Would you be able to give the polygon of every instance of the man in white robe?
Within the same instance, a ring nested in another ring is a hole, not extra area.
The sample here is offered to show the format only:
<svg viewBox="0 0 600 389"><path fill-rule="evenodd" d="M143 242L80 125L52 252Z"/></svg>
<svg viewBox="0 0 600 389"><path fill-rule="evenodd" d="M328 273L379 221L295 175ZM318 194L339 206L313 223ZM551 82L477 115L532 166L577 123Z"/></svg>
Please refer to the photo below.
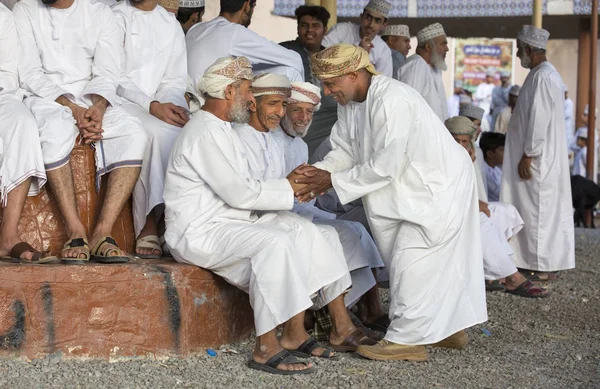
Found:
<svg viewBox="0 0 600 389"><path fill-rule="evenodd" d="M49 183L65 222L69 237L60 256L66 261L83 261L90 259L102 262L125 262L130 259L118 248L115 240L110 236L114 223L128 199L137 180L148 140L139 120L129 115L121 108L117 107L117 87L122 73L123 55L123 35L110 8L102 3L83 0L48 0L46 4L38 0L23 0L14 6L13 11L21 46L20 50L19 73L21 84L28 94L24 103L32 112L38 124L43 158ZM79 217L76 204L73 177L69 158L78 136L87 144L93 144L96 152L97 190L102 175L109 173L107 190L98 221L89 237Z"/></svg>
<svg viewBox="0 0 600 389"><path fill-rule="evenodd" d="M447 99L448 113L450 118L454 117L459 115L459 111L461 103L461 96L464 96L463 81L461 80L454 80L454 94Z"/></svg>
<svg viewBox="0 0 600 389"><path fill-rule="evenodd" d="M524 68L531 69L521 89L507 133L500 200L515 206L525 221L524 229L511 243L515 251L515 260L517 267L535 272L533 276L546 280L552 277L548 272L570 269L575 267L574 230L569 169L564 122L564 96L562 79L554 67L546 60L545 49L549 35L548 31L525 24L517 36L518 55Z"/></svg>
<svg viewBox="0 0 600 389"><path fill-rule="evenodd" d="M481 127L484 116L484 110L480 107L471 104L467 104L460 107L459 112L459 116L468 117L476 126L476 132L474 136L474 143L473 147L476 158L475 171L478 178L481 177L482 179L478 179L478 189L480 193L487 193L488 189L486 180L483 180L485 169L484 155L478 144L479 136L482 131Z"/></svg>
<svg viewBox="0 0 600 389"><path fill-rule="evenodd" d="M188 71L194 91L198 97L197 83L207 68L217 59L229 55L236 56L245 56L252 63L255 74L267 72L285 75L292 81L304 81L304 74L302 61L299 55L293 51L286 49L248 29L257 0L222 0L220 13L218 17L210 21L197 24L189 30L186 36Z"/></svg>
<svg viewBox="0 0 600 389"><path fill-rule="evenodd" d="M408 58L404 65L400 68L400 81L407 84L419 92L435 113L442 122L448 118L447 98L445 92L441 73L447 69L445 58L448 51L448 40L441 24L435 23L424 28L417 33L418 46L415 54Z"/></svg>
<svg viewBox="0 0 600 389"><path fill-rule="evenodd" d="M17 32L11 11L0 3L0 168L0 207L2 207L2 215L0 225L0 257L9 256L15 259L35 263L45 263L53 260L20 239L18 227L22 210L28 195L35 196L46 182L46 175L43 162L37 124L29 111L17 96L18 85L18 71L19 49Z"/></svg>
<svg viewBox="0 0 600 389"><path fill-rule="evenodd" d="M516 104L519 94L520 86L514 85L509 89L508 105L504 107L497 117L494 126L494 132L502 134L506 134L512 113Z"/></svg>
<svg viewBox="0 0 600 389"><path fill-rule="evenodd" d="M369 53L371 61L378 72L389 77L395 77L393 70L392 51L378 34L384 30L387 25L388 16L392 8L392 4L385 0L370 0L363 10L359 17L360 24L355 24L350 22L340 23L332 26L323 40L323 46L328 47L336 44L343 43L360 46Z"/></svg>
<svg viewBox="0 0 600 389"><path fill-rule="evenodd" d="M287 179L256 180L251 178L240 138L230 123L248 121L248 103L252 98L250 91L252 74L251 65L245 57L224 57L208 68L198 85L206 100L204 106L186 125L175 144L167 168L164 193L166 230L165 238L175 259L210 270L249 294L254 313L257 341L249 367L279 374L284 370L305 371L311 364L304 366L293 360L285 349L298 351L310 339L304 329L303 312L314 305L318 308L328 305L335 324L329 339L333 349L352 352L359 344L375 342L353 326L347 313L342 294L351 284L344 258L334 250L312 223L290 212L294 202L294 191L300 187ZM306 351L309 355L327 357L331 354L318 345ZM285 323L281 341L276 338L276 326Z"/></svg>
<svg viewBox="0 0 600 389"><path fill-rule="evenodd" d="M133 192L134 229L137 238L136 253L140 258L160 258L162 253L158 224L162 217L164 174L173 143L188 120L187 104L185 97L187 78L187 66L185 40L183 32L175 17L158 4L158 0L124 0L112 8L124 36L125 61L124 70L117 92L122 101L122 107L126 112L140 120L150 140L150 146L145 155L141 173Z"/></svg>
<svg viewBox="0 0 600 389"><path fill-rule="evenodd" d="M471 159L452 138L440 120L414 89L391 78L378 76L364 48L341 44L329 48L313 56L313 71L322 79L327 93L331 93L340 105L338 120L331 134L332 151L320 163L295 169L294 182L309 185L295 192L301 201L306 201L334 186L342 204L362 197L375 240L389 272L390 282L390 324L384 340L373 346L362 346L356 351L363 356L379 360L427 360L427 351L424 345L459 348L464 347L468 340L464 329L487 320L475 177Z"/></svg>
<svg viewBox="0 0 600 389"><path fill-rule="evenodd" d="M382 32L382 38L390 48L392 53L393 71L393 76L396 80L400 80L400 69L406 61L409 52L411 48L409 27L405 25L388 25Z"/></svg>
<svg viewBox="0 0 600 389"><path fill-rule="evenodd" d="M508 70L504 70L500 72L500 80L501 84L495 87L492 92L491 104L490 108L491 112L490 127L490 131L495 132L495 124L498 116L509 103L509 95L511 87L511 74Z"/></svg>
<svg viewBox="0 0 600 389"><path fill-rule="evenodd" d="M570 145L573 141L576 124L575 123L574 104L572 100L568 96L568 88L566 84L564 84L564 94L565 124L565 128L567 139L567 144Z"/></svg>
<svg viewBox="0 0 600 389"><path fill-rule="evenodd" d="M284 178L297 167L308 162L308 148L294 128L292 123L302 121L301 135L305 134L311 120L313 110L320 104L320 91L318 87L306 82L295 82L294 91L286 76L267 74L253 80L252 88L256 102L252 104L249 123L236 125L235 128L244 144L250 172L253 178L260 180ZM337 240L336 244L341 244L352 280L352 288L344 298L347 308L354 306L362 296L372 290L377 299L376 281L372 270L383 268L384 264L372 238L360 223L340 220L335 220L335 214L328 213L317 208L313 201L305 204L295 203L292 211L315 223L321 230L323 225L333 227L338 234L332 238ZM367 319L375 320L384 315L382 304L375 299L371 299L372 311ZM285 132L280 128L281 120L285 120L287 125ZM290 103L285 107L287 103L288 93L291 97ZM307 102L309 96L318 99ZM299 89L307 94L302 94Z"/></svg>
<svg viewBox="0 0 600 389"><path fill-rule="evenodd" d="M509 234L506 233L506 228L495 222L497 218L491 212L506 212L505 208L512 208L510 204L494 204L494 208L488 203L486 194L478 191L480 210L481 241L483 252L484 273L486 281L486 287L494 285L493 281L499 281L504 287L505 292L511 294L523 297L536 298L544 298L550 296L546 290L534 284L522 275L517 269L512 259L513 251L508 241L522 229L524 223L516 211L515 222L511 225ZM447 120L445 124L455 140L475 159L473 151L473 138L478 126L466 117L457 116Z"/></svg>
<svg viewBox="0 0 600 389"><path fill-rule="evenodd" d="M477 87L473 97L474 102L476 105L484 110L484 116L482 121L482 125L485 131L489 131L491 127L491 111L492 93L496 87L495 80L495 76L497 72L495 68L489 68L486 72L486 76L484 81L477 85Z"/></svg>

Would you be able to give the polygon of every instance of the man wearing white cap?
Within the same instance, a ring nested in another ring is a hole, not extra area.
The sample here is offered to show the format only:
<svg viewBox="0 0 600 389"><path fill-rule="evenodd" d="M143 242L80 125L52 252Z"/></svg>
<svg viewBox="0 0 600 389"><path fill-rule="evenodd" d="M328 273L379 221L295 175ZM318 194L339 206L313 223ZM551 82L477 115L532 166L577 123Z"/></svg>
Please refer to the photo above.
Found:
<svg viewBox="0 0 600 389"><path fill-rule="evenodd" d="M401 67L405 62L409 51L411 49L409 27L405 25L388 25L383 31L381 35L382 39L385 41L392 51L393 71L393 78L399 80L400 76L400 72L399 71Z"/></svg>
<svg viewBox="0 0 600 389"><path fill-rule="evenodd" d="M197 96L201 96L196 86L204 72L216 59L226 56L244 56L252 63L254 72L259 73L267 72L285 75L292 81L304 81L304 73L302 60L296 52L286 49L248 29L256 4L256 0L220 0L220 15L210 21L198 24L191 28L186 35L188 73L191 79L192 88Z"/></svg>
<svg viewBox="0 0 600 389"><path fill-rule="evenodd" d="M496 86L495 81L495 76L498 71L494 68L488 68L485 75L485 80L479 84L477 86L473 99L476 105L480 107L484 110L484 116L481 125L484 131L490 131L492 92Z"/></svg>
<svg viewBox="0 0 600 389"><path fill-rule="evenodd" d="M506 134L508 127L508 125L518 98L520 90L520 86L514 85L509 89L508 104L503 109L497 117L494 128L494 132Z"/></svg>
<svg viewBox="0 0 600 389"><path fill-rule="evenodd" d="M297 167L308 162L308 149L302 138L312 119L312 114L320 103L320 88L305 82L296 82L292 86L284 76L268 74L256 78L253 82L252 88L256 103L252 105L249 123L234 126L246 147L246 153L250 171L253 178L260 180L284 178ZM318 209L313 200L308 203L296 203L293 208L294 212L315 223L327 238L330 243L335 240L331 246L344 248L340 253L346 260L352 279L352 288L344 298L346 306L351 307L364 295L377 285L372 270L382 268L384 264L372 238L360 223L335 219L335 215ZM385 314L379 301L375 301L376 312L369 318L374 320ZM273 102L280 100L286 89L291 96L288 106L284 107L286 100L282 100L281 108ZM334 228L337 234L328 233L330 228ZM286 81L289 87L284 86Z"/></svg>
<svg viewBox="0 0 600 389"><path fill-rule="evenodd" d="M446 70L445 56L448 51L448 43L446 35L441 24L435 23L424 28L417 33L418 46L415 54L408 58L406 62L400 69L400 80L417 90L442 122L448 118L448 111L447 102L442 79L442 71Z"/></svg>
<svg viewBox="0 0 600 389"><path fill-rule="evenodd" d="M117 90L122 72L123 52L123 34L111 9L103 3L77 0L60 0L47 4L37 0L22 0L15 5L13 12L19 36L20 51L19 74L21 84L29 96L23 102L32 112L38 124L43 157L49 183L65 222L69 237L60 256L67 261L82 261L91 259L102 262L126 262L130 259L118 248L115 240L110 236L114 223L130 195L139 175L143 157L148 145L148 138L138 119L133 117L118 105ZM109 173L107 189L99 219L88 241L87 232L78 214L70 155L78 136L87 144L94 144L96 160L96 182L98 190L101 176Z"/></svg>
<svg viewBox="0 0 600 389"><path fill-rule="evenodd" d="M584 126L580 127L576 132L569 147L571 152L574 154L574 162L571 175L578 175L587 178L587 151L588 129L587 125L589 113L589 105L586 105L584 110L582 119ZM598 157L598 142L599 136L597 132L595 132L595 139L596 151L594 154L594 172L592 180L597 183L598 181L597 175Z"/></svg>
<svg viewBox="0 0 600 389"><path fill-rule="evenodd" d="M326 47L341 43L345 43L360 46L369 52L371 62L375 67L377 71L386 76L390 77L394 77L393 68L392 54L391 50L378 34L386 27L389 14L392 8L392 4L385 0L370 0L364 9L360 16L360 24L355 24L350 22L344 23L338 23L329 30L323 41L323 45Z"/></svg>
<svg viewBox="0 0 600 389"><path fill-rule="evenodd" d="M454 93L449 97L447 102L448 108L449 117L458 116L461 102L461 96L464 96L463 82L462 80L454 80Z"/></svg>
<svg viewBox="0 0 600 389"><path fill-rule="evenodd" d="M550 272L575 268L573 211L572 211L570 178L565 131L563 81L553 65L547 61L545 52L549 31L525 24L517 36L518 56L523 67L531 69L520 91L518 100L508 127L504 158L500 200L515 206L525 221L525 229L510 243L514 246L516 267L533 271L529 278L545 280L555 277Z"/></svg>
<svg viewBox="0 0 600 389"><path fill-rule="evenodd" d="M122 101L122 108L130 114L140 120L150 139L150 146L145 155L141 173L133 193L134 230L137 238L136 247L136 254L143 258L161 258L162 252L158 224L162 217L163 191L164 181L164 174L173 143L188 120L188 108L185 96L187 77L187 66L185 42L183 31L174 16L158 4L158 0L126 0L112 7L119 25L125 37L124 42L125 57L124 72L117 92Z"/></svg>
<svg viewBox="0 0 600 389"><path fill-rule="evenodd" d="M18 227L21 214L28 195L35 196L46 182L46 176L38 133L38 126L30 111L23 105L17 93L19 87L18 74L19 46L17 33L12 14L4 5L0 3L0 124L0 183L0 208L2 208L2 217L0 223L0 257L8 256L33 263L44 263L51 260L19 238Z"/></svg>
<svg viewBox="0 0 600 389"><path fill-rule="evenodd" d="M564 91L565 123L565 127L567 139L567 144L570 145L573 141L573 136L575 129L576 124L574 118L574 105L572 100L568 96L568 86L564 83Z"/></svg>
<svg viewBox="0 0 600 389"><path fill-rule="evenodd" d="M205 10L205 0L179 0L179 7L177 13L177 19L181 25L183 29L184 33L186 33L196 24L202 22L202 18L204 14Z"/></svg>
<svg viewBox="0 0 600 389"><path fill-rule="evenodd" d="M441 347L461 348L467 344L467 336L462 330L487 319L477 201L473 164L467 153L455 142L439 119L414 89L394 79L378 75L363 48L340 44L313 55L313 70L323 81L326 92L334 95L341 107L331 136L332 150L321 163L295 169L293 180L309 185L295 192L301 201L308 201L317 194L334 187L343 204L362 197L375 240L389 272L390 284L389 326L384 340L373 346L362 346L356 351L366 357L379 360L427 360L427 351L424 345L431 344Z"/></svg>
<svg viewBox="0 0 600 389"><path fill-rule="evenodd" d="M510 81L511 77L511 73L505 69L500 72L500 77L501 85L496 86L492 91L491 112L490 131L495 131L495 124L498 116L502 111L508 104L509 96L509 92L511 88L511 84Z"/></svg>
<svg viewBox="0 0 600 389"><path fill-rule="evenodd" d="M251 88L252 71L250 62L244 57L223 57L208 68L198 85L206 100L201 110L192 117L174 145L166 173L164 198L165 202L166 240L176 261L192 264L212 271L249 294L254 313L257 341L249 367L277 374L286 374L311 371L312 363L302 364L295 360L285 348L306 356L332 357L331 351L320 347L304 332L304 311L313 306L320 308L327 305L336 324L329 338L332 347L352 351L364 341L373 342L353 325L347 313L342 294L352 283L344 259L337 254L313 224L299 216L283 210L292 210L295 192L300 187L287 178L260 180L251 178L241 141L231 122L243 123L249 120L248 103L252 101ZM281 340L277 340L276 329L281 323L285 326Z"/></svg>

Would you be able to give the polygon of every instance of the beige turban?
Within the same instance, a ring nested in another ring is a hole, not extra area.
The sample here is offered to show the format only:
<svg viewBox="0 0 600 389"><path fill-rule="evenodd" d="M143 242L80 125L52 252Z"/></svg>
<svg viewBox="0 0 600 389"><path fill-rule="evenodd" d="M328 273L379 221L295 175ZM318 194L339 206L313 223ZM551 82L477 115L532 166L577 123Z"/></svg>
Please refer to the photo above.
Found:
<svg viewBox="0 0 600 389"><path fill-rule="evenodd" d="M252 71L252 67L247 58L242 56L237 58L229 56L220 58L206 70L203 76L198 82L197 89L201 92L217 99L225 99L225 88L232 83L242 80L252 80L253 76Z"/></svg>
<svg viewBox="0 0 600 389"><path fill-rule="evenodd" d="M311 69L315 75L321 79L328 79L344 75L361 69L365 69L373 75L378 75L373 65L370 61L369 53L361 47L343 43L334 45L312 55L311 62Z"/></svg>
<svg viewBox="0 0 600 389"><path fill-rule="evenodd" d="M291 95L291 83L287 76L270 73L266 73L258 76L253 80L251 90L254 96L257 97L267 95L274 95L274 94L286 96L288 99Z"/></svg>
<svg viewBox="0 0 600 389"><path fill-rule="evenodd" d="M319 110L320 106L321 98L321 92L319 87L315 85L308 82L292 82L292 88L291 97L289 101L291 103L309 103L315 105L315 110Z"/></svg>
<svg viewBox="0 0 600 389"><path fill-rule="evenodd" d="M179 6L179 0L158 0L158 4L168 11L172 13L177 14Z"/></svg>
<svg viewBox="0 0 600 389"><path fill-rule="evenodd" d="M468 118L463 116L455 116L445 121L445 125L452 135L468 135L472 137L474 136L477 130L477 126Z"/></svg>

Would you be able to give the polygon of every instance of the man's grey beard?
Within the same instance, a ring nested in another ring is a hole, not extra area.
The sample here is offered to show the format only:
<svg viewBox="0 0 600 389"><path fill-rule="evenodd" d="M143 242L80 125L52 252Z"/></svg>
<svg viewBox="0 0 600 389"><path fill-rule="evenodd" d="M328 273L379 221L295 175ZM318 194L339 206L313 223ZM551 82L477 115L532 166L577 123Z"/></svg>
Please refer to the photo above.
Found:
<svg viewBox="0 0 600 389"><path fill-rule="evenodd" d="M447 65L445 62L444 57L440 54L436 52L435 51L432 55L431 61L435 68L441 71L446 71L447 69Z"/></svg>
<svg viewBox="0 0 600 389"><path fill-rule="evenodd" d="M527 55L523 55L520 59L521 66L524 68L525 68L529 69L531 65L531 60Z"/></svg>
<svg viewBox="0 0 600 389"><path fill-rule="evenodd" d="M293 137L297 137L302 138L306 135L309 128L312 122L312 120L300 131L296 130L290 118L286 115L282 120L281 125L282 129L289 135Z"/></svg>
<svg viewBox="0 0 600 389"><path fill-rule="evenodd" d="M249 122L250 116L250 112L248 106L248 102L242 98L241 94L238 90L233 104L229 113L230 118L232 122L237 123L244 124Z"/></svg>

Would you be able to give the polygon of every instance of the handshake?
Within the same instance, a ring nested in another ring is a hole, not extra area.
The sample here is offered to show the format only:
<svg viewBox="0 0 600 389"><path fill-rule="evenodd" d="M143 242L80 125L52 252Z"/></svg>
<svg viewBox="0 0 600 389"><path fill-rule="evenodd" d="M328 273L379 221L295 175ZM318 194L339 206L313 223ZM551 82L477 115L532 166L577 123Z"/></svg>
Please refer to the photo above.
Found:
<svg viewBox="0 0 600 389"><path fill-rule="evenodd" d="M332 187L330 172L323 170L317 168L306 164L302 164L296 168L286 177L288 180L294 192L294 194L300 203L308 202L312 200L317 196L323 194Z"/></svg>

